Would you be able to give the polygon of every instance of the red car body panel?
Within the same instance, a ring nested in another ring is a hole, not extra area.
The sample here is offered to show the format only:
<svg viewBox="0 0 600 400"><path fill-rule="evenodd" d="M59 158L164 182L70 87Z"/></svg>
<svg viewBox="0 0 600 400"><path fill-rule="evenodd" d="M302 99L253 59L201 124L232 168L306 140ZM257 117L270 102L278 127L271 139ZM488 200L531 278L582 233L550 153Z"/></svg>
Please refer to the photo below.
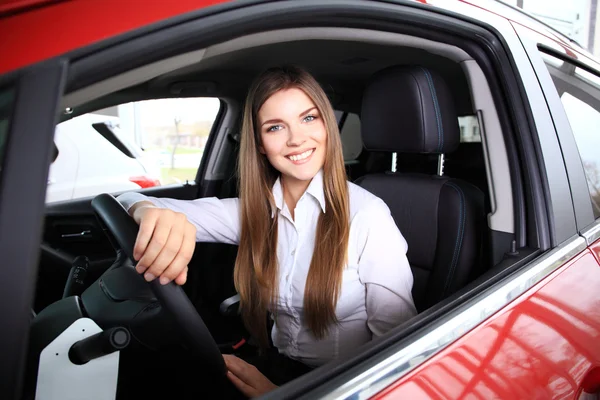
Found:
<svg viewBox="0 0 600 400"><path fill-rule="evenodd" d="M434 399L490 399L494 398L511 399L532 399L575 398L581 389L593 390L600 381L600 374L597 368L600 364L600 266L592 251L598 254L600 250L600 241L591 250L586 250L505 308L375 397L380 400L429 398Z"/></svg>
<svg viewBox="0 0 600 400"><path fill-rule="evenodd" d="M73 0L53 3L37 1L40 7L6 17L0 19L0 47L4 55L0 60L0 74L39 62L100 41L173 17L213 5L226 2L226 0L187 0L165 1Z"/></svg>
<svg viewBox="0 0 600 400"><path fill-rule="evenodd" d="M600 264L600 240L598 241L597 241L590 246L590 249L591 251L597 259Z"/></svg>
<svg viewBox="0 0 600 400"><path fill-rule="evenodd" d="M49 3L56 3L58 0L0 0L0 15L4 14L21 12L26 11L34 7L38 7L46 5Z"/></svg>
<svg viewBox="0 0 600 400"><path fill-rule="evenodd" d="M583 389L589 391L598 390L600 379L600 240L519 298L423 364L374 397L378 399L515 398L539 399L574 397ZM101 0L77 0L54 2L42 0L21 0L0 5L0 29L0 43L4 56L0 60L0 75L169 18L226 1L221 0L133 1ZM570 46L566 41L555 36L551 38L569 51L582 54ZM523 18L515 18L513 22L522 23ZM548 32L539 32L548 37Z"/></svg>

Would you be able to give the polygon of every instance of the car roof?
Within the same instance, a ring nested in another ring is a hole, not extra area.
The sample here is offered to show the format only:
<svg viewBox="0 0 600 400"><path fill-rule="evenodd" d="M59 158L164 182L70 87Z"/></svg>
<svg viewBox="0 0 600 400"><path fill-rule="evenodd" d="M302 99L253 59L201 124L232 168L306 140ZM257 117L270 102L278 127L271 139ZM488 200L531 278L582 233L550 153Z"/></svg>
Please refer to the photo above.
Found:
<svg viewBox="0 0 600 400"><path fill-rule="evenodd" d="M123 0L118 3L118 8L107 7L105 0L68 0L64 1L26 0L12 0L10 5L6 5L0 8L0 46L3 55L0 59L0 75L44 60L49 59L92 44L171 18L221 3L227 3L229 0L180 0L167 2L157 1L140 2L135 0Z"/></svg>
<svg viewBox="0 0 600 400"><path fill-rule="evenodd" d="M146 2L141 6L137 0L122 0L119 4L118 10L106 6L105 0L6 0L0 7L0 32L11 32L11 34L0 34L0 46L3 50L4 57L0 57L0 74L2 74L100 42L155 23L167 23L175 17L212 6L220 4L226 7L233 6L234 2L229 0L179 0L171 2L154 1ZM411 0L415 3L458 13L468 17L464 5L481 9L498 15L511 21L528 27L546 36L579 54L591 57L584 49L572 42L565 36L520 10L496 0ZM456 7L457 3L462 3L463 7Z"/></svg>

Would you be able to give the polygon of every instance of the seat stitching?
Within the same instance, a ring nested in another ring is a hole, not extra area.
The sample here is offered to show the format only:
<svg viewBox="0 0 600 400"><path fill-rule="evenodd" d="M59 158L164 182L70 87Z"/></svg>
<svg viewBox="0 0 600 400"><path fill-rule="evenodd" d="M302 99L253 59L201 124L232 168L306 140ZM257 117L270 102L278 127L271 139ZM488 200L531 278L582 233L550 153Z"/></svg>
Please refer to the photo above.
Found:
<svg viewBox="0 0 600 400"><path fill-rule="evenodd" d="M429 85L433 100L435 113L436 113L436 119L438 135L438 151L441 151L443 147L443 142L444 138L443 131L443 127L441 123L441 114L436 92L434 87L432 78L428 70L422 67L421 68L425 75Z"/></svg>
<svg viewBox="0 0 600 400"><path fill-rule="evenodd" d="M421 87L417 78L411 70L410 75L413 79L416 85L418 92L421 106L423 104L423 100L424 98ZM422 106L420 107L421 115L421 127L423 131L424 133L425 131L425 122L424 107ZM426 135L423 135L422 145L423 149L426 145Z"/></svg>
<svg viewBox="0 0 600 400"><path fill-rule="evenodd" d="M460 255L460 251L462 247L462 243L464 235L465 219L465 208L464 195L463 191L459 187L454 184L450 182L444 183L458 192L460 201L460 223L458 229L454 252L452 260L451 265L450 273L447 275L442 296L445 296L455 272L456 267Z"/></svg>

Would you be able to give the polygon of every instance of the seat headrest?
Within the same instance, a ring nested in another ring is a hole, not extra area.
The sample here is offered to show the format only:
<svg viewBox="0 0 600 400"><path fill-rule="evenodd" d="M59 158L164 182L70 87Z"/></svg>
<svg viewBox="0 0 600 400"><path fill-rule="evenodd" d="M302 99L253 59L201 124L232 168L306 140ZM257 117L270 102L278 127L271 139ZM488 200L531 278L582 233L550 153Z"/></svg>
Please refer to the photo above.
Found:
<svg viewBox="0 0 600 400"><path fill-rule="evenodd" d="M406 153L448 153L456 149L460 142L458 118L449 88L440 76L427 68L416 66L397 66L384 69L372 76L363 95L361 115L361 132L364 144L367 150Z"/></svg>

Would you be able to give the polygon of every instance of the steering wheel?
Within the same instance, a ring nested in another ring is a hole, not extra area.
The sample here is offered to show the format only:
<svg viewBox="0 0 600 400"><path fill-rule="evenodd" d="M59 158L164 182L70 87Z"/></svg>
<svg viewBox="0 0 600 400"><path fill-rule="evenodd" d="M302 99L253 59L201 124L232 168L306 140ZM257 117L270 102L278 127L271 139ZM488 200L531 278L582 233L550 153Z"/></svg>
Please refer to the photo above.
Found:
<svg viewBox="0 0 600 400"><path fill-rule="evenodd" d="M161 285L158 279L154 279L149 285L162 306L173 318L179 326L180 330L187 342L192 348L207 364L210 369L224 376L227 370L222 356L217 345L197 311L181 287L173 282L166 285ZM139 228L137 224L116 198L109 194L100 194L92 200L92 207L100 221L103 229L116 251L121 249L134 264L133 251Z"/></svg>

